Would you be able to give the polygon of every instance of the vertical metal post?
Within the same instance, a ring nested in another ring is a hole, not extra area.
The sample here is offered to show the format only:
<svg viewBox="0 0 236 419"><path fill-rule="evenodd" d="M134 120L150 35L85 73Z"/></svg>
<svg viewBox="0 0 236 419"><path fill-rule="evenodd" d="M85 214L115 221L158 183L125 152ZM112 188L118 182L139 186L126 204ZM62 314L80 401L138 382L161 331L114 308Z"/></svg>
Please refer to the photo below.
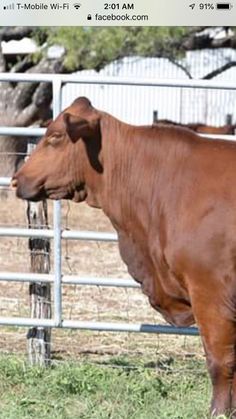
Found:
<svg viewBox="0 0 236 419"><path fill-rule="evenodd" d="M157 110L153 110L153 123L157 122L158 120L158 111Z"/></svg>
<svg viewBox="0 0 236 419"><path fill-rule="evenodd" d="M233 115L231 114L227 114L226 117L226 125L232 125Z"/></svg>
<svg viewBox="0 0 236 419"><path fill-rule="evenodd" d="M55 201L54 204L53 216L54 234L54 321L56 326L60 326L62 319L62 303L61 280L61 201ZM54 76L53 81L53 118L55 119L61 111L61 83L60 76Z"/></svg>

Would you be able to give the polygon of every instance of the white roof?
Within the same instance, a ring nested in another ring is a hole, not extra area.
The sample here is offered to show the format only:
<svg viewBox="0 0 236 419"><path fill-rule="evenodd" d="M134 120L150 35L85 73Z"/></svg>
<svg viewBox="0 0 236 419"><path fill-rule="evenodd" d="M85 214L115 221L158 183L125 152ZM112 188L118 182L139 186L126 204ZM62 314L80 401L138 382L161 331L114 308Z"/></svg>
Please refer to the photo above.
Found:
<svg viewBox="0 0 236 419"><path fill-rule="evenodd" d="M38 47L36 43L33 39L27 38L23 38L22 40L18 41L12 40L7 42L3 41L2 42L2 50L3 54L28 54L36 52L38 49Z"/></svg>

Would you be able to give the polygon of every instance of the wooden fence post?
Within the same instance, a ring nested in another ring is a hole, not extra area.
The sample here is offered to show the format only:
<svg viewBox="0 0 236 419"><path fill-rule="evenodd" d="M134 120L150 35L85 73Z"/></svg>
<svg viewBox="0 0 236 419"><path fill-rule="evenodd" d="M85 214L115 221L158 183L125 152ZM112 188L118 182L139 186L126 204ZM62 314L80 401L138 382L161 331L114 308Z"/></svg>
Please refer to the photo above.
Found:
<svg viewBox="0 0 236 419"><path fill-rule="evenodd" d="M51 346L51 329L43 327L33 327L28 330L27 337L28 357L30 365L36 365L45 366L50 364ZM31 318L46 319L51 319L51 283L36 283L31 283L29 287L30 304ZM30 271L34 273L50 273L50 239L44 238L29 238L30 260ZM45 200L37 203L33 202L27 202L27 212L28 228L48 228L48 221L47 202ZM32 148L32 144L28 144L28 151L30 152Z"/></svg>
<svg viewBox="0 0 236 419"><path fill-rule="evenodd" d="M38 327L34 327L29 329L27 336L28 342L28 354L30 365L36 364L41 366L50 364L51 338L51 332L50 328ZM31 283L29 287L30 303L31 318L46 319L51 318L51 283ZM29 238L30 260L30 271L36 273L49 273L50 269L50 240L43 238ZM29 202L27 206L27 210L28 228L43 228L48 227L47 205L46 201L37 203Z"/></svg>

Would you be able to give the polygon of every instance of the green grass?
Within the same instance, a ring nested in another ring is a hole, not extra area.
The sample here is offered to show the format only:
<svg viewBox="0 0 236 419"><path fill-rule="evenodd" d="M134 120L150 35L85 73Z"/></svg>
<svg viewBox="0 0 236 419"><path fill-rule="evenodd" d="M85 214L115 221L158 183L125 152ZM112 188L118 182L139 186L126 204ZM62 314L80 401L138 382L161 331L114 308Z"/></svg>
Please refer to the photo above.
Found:
<svg viewBox="0 0 236 419"><path fill-rule="evenodd" d="M147 367L139 361L126 358L114 358L104 365L92 363L72 363L64 362L59 365L45 369L35 367L31 368L23 361L15 357L0 356L0 419L7 419L109 419L202 419L207 418L210 394L210 387L204 363L198 360L171 360L162 363L154 368Z"/></svg>

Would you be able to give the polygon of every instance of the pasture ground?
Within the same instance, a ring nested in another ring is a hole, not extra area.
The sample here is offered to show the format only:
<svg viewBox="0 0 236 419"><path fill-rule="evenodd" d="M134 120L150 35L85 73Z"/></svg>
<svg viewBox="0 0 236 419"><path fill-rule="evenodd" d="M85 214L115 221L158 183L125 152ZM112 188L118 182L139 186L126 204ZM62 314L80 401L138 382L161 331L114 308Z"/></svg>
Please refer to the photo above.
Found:
<svg viewBox="0 0 236 419"><path fill-rule="evenodd" d="M48 369L30 368L19 358L1 356L0 361L0 419L28 419L32 418L49 419L165 419L208 419L207 413L209 402L209 384L203 361L199 360L172 358L158 364L144 363L137 359L123 357L108 359L106 363L99 362L89 363L85 362L79 363L66 362Z"/></svg>

